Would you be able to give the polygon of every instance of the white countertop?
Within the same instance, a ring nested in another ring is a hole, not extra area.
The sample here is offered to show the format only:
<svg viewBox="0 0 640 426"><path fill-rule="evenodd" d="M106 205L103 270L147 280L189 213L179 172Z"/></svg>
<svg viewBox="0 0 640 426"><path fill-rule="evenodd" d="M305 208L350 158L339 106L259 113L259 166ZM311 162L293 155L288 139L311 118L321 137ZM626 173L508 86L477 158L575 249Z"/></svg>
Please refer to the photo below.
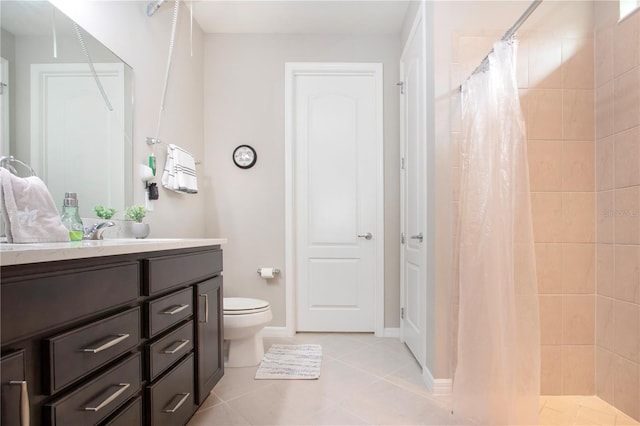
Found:
<svg viewBox="0 0 640 426"><path fill-rule="evenodd" d="M86 240L75 242L47 243L16 244L0 243L0 265L4 266L85 258L167 250L199 247L226 244L227 238L186 238L174 239L150 238L148 239L124 239Z"/></svg>

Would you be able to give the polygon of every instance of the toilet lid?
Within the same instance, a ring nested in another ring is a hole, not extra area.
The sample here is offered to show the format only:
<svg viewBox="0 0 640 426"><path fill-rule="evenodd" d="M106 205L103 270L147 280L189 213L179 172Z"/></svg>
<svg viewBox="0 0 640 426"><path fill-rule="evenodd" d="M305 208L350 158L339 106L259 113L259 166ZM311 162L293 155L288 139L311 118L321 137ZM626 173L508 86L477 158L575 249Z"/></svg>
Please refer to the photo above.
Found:
<svg viewBox="0 0 640 426"><path fill-rule="evenodd" d="M223 298L223 308L225 314L239 314L261 312L269 309L270 307L268 302L258 299L234 297Z"/></svg>

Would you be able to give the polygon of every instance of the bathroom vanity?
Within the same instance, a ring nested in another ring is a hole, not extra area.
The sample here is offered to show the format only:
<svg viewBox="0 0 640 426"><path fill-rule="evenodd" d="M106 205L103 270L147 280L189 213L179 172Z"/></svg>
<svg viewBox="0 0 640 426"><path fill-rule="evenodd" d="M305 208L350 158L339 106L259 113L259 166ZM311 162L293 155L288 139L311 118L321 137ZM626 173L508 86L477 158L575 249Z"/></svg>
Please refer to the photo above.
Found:
<svg viewBox="0 0 640 426"><path fill-rule="evenodd" d="M222 245L226 239L197 239L151 240L110 240L85 242L18 245L0 244L1 282L1 393L0 422L3 426L26 425L185 425L223 375Z"/></svg>

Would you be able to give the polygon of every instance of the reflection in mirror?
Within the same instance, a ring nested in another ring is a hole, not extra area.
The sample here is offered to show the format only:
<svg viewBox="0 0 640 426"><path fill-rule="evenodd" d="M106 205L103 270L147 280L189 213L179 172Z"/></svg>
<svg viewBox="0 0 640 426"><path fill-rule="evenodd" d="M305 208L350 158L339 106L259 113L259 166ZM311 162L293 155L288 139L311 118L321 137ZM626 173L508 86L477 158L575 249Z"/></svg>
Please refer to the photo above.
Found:
<svg viewBox="0 0 640 426"><path fill-rule="evenodd" d="M80 28L74 28L74 22L47 1L1 0L0 5L2 30L1 39L1 109L0 156L10 155L29 164L47 185L56 203L60 208L65 192L78 192L81 217L94 217L93 207L98 204L116 208L121 214L127 205L132 204L132 69L97 40Z"/></svg>

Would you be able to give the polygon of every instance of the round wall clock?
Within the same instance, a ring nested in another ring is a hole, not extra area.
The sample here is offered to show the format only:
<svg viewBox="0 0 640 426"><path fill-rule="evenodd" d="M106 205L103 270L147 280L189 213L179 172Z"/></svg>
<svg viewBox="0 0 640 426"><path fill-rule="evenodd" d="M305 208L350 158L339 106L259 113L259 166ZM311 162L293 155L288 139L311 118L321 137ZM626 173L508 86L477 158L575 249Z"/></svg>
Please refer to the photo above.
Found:
<svg viewBox="0 0 640 426"><path fill-rule="evenodd" d="M233 160L236 166L243 169L248 169L254 166L257 160L257 155L255 149L248 145L241 145L236 147L233 153Z"/></svg>

